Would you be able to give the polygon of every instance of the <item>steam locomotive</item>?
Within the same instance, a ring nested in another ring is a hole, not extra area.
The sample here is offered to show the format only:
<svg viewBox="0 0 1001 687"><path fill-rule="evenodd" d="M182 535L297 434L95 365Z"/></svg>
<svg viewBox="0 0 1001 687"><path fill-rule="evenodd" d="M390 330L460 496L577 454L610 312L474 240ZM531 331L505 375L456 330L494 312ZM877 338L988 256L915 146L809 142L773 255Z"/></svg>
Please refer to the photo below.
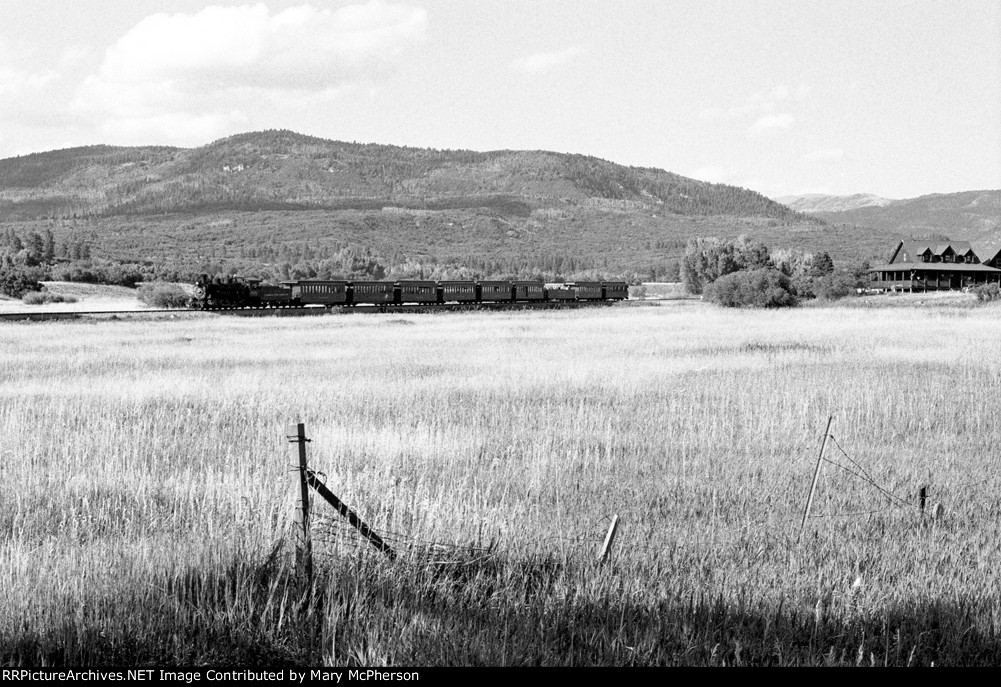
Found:
<svg viewBox="0 0 1001 687"><path fill-rule="evenodd" d="M403 305L424 305L504 303L615 301L628 298L628 285L624 282L574 282L548 285L531 281L437 281L415 280L389 281L305 280L282 282L278 285L265 285L261 280L237 277L213 278L203 274L195 284L195 294L190 303L191 307L206 310L220 310L250 308L299 308L308 306Z"/></svg>

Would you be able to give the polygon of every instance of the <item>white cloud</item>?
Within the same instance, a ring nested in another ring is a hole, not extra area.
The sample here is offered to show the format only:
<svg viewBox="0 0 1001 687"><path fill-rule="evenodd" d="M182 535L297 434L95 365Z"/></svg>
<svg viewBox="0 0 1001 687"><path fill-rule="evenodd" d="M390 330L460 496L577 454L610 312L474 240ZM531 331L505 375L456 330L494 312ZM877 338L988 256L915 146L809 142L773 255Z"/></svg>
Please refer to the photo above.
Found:
<svg viewBox="0 0 1001 687"><path fill-rule="evenodd" d="M106 131L120 131L122 140L130 132L152 136L156 142L192 143L229 132L231 126L247 120L249 114L269 104L280 103L287 109L295 107L298 101L323 95L332 97L342 90L390 73L399 66L408 50L426 40L427 16L423 9L376 0L331 11L305 4L274 13L263 4L228 7L209 6L196 14L156 14L145 18L107 49L99 69L84 80L73 104L74 112L86 116Z"/></svg>
<svg viewBox="0 0 1001 687"><path fill-rule="evenodd" d="M117 118L105 121L99 128L103 140L116 140L146 143L162 143L166 132L170 132L170 140L176 144L196 145L217 139L227 133L246 128L249 119L241 111L232 111L227 113L216 113L170 112L145 116Z"/></svg>
<svg viewBox="0 0 1001 687"><path fill-rule="evenodd" d="M719 120L723 118L725 112L723 108L715 107L702 109L700 113L700 118L704 120L713 121Z"/></svg>
<svg viewBox="0 0 1001 687"><path fill-rule="evenodd" d="M845 151L841 148L830 148L826 149L815 149L803 155L804 160L817 161L835 161L840 160L844 157Z"/></svg>
<svg viewBox="0 0 1001 687"><path fill-rule="evenodd" d="M27 132L37 132L52 128L63 128L72 124L73 118L67 107L69 96L86 67L87 51L77 46L66 44L59 50L47 52L25 40L6 41L0 35L0 122L6 129L4 154L17 147L19 153L30 137Z"/></svg>
<svg viewBox="0 0 1001 687"><path fill-rule="evenodd" d="M786 129L792 126L796 119L790 113L780 113L772 115L765 115L756 120L747 130L751 133L763 133L779 129Z"/></svg>
<svg viewBox="0 0 1001 687"><path fill-rule="evenodd" d="M780 84L774 87L769 91L757 91L747 96L743 103L726 107L711 107L703 109L700 113L700 117L704 120L713 121L729 121L749 118L753 116L759 117L755 125L762 120L768 119L765 115L773 114L778 108L777 102L793 100L801 101L808 97L812 91L811 87L807 85L801 85L794 92L789 87ZM780 118L784 118L790 115L775 115Z"/></svg>
<svg viewBox="0 0 1001 687"><path fill-rule="evenodd" d="M54 69L41 67L25 68L0 60L0 122L14 130L18 124L35 127L45 123L65 118L65 109L59 102L60 86L64 76ZM17 136L8 136L9 141L15 140Z"/></svg>
<svg viewBox="0 0 1001 687"><path fill-rule="evenodd" d="M0 96L7 98L19 98L26 97L39 92L52 83L59 75L55 70L32 71L9 66L0 65Z"/></svg>
<svg viewBox="0 0 1001 687"><path fill-rule="evenodd" d="M702 110L700 114L702 119L713 121L731 121L773 111L775 108L775 103L768 101L763 101L752 98L751 101L745 104L723 108L713 107Z"/></svg>
<svg viewBox="0 0 1001 687"><path fill-rule="evenodd" d="M71 71L81 69L83 64L87 61L95 57L93 49L86 46L76 45L72 45L64 48L59 55L58 64L58 68L62 71Z"/></svg>
<svg viewBox="0 0 1001 687"><path fill-rule="evenodd" d="M786 86L780 85L772 89L770 95L773 100L782 100L786 99L791 95L789 90Z"/></svg>
<svg viewBox="0 0 1001 687"><path fill-rule="evenodd" d="M830 195L833 193L831 187L827 185L820 185L818 186L810 186L800 187L796 194L797 195Z"/></svg>
<svg viewBox="0 0 1001 687"><path fill-rule="evenodd" d="M762 177L752 174L750 170L741 168L737 166L728 166L724 167L713 165L707 165L697 169L687 177L715 184L724 184L762 192L762 188L767 188L768 184Z"/></svg>
<svg viewBox="0 0 1001 687"><path fill-rule="evenodd" d="M575 46L561 51L538 53L516 60L512 63L512 67L517 70L528 73L542 73L566 65L582 54L582 50Z"/></svg>
<svg viewBox="0 0 1001 687"><path fill-rule="evenodd" d="M385 3L377 0L364 5L353 5L334 11L303 5L273 15L265 5L226 7L210 6L195 15L154 15L143 20L107 51L98 78L119 83L133 83L164 79L194 89L217 86L257 86L289 89L312 86L328 86L366 75L399 58L409 44L425 39L426 17L424 10Z"/></svg>

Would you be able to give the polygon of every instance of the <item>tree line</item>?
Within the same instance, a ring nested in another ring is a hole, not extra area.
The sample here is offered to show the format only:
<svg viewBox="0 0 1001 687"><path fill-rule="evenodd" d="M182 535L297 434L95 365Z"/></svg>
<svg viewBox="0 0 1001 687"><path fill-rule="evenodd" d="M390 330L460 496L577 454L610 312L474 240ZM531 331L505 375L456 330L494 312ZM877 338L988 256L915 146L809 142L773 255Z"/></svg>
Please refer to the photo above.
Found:
<svg viewBox="0 0 1001 687"><path fill-rule="evenodd" d="M525 280L545 282L620 280L636 282L659 275L656 267L626 273L609 269L607 262L560 252L544 252L528 256L442 255L409 255L394 251L387 255L377 254L368 247L350 244L334 244L313 240L235 246L211 245L203 255L184 256L167 251L143 250L144 257L113 260L97 254L88 239L78 234L61 239L46 229L19 234L11 228L0 231L0 294L19 298L30 292L42 290L41 282L49 280L85 282L133 287L145 282L192 282L201 274L258 278L272 283L310 279L327 280L492 280ZM673 271L661 269L660 275L669 275Z"/></svg>
<svg viewBox="0 0 1001 687"><path fill-rule="evenodd" d="M864 285L869 264L864 262L836 271L833 259L827 252L813 253L789 249L771 251L762 243L741 235L735 240L712 237L693 238L688 243L681 264L682 281L687 292L726 306L781 307L795 305L800 299L809 298L836 299L852 294Z"/></svg>

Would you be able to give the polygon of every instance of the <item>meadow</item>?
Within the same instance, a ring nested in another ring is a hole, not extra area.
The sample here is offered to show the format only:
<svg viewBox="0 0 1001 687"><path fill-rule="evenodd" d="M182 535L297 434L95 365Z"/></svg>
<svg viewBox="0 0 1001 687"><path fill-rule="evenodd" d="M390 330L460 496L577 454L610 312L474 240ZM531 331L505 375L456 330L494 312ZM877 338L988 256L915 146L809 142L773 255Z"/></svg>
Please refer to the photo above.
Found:
<svg viewBox="0 0 1001 687"><path fill-rule="evenodd" d="M1001 429L1001 307L962 299L928 303L885 296L859 307L834 305L779 311L733 311L685 300L555 312L502 312L244 319L212 315L0 325L0 665L995 665L1001 662L1001 477L997 471ZM286 425L305 422L310 461L329 487L401 552L394 562L361 543L320 500L315 503L316 575L311 590L295 574L290 543L298 488ZM828 416L835 417L812 518L800 533L803 509ZM601 566L594 559L613 513L622 520L611 558ZM922 485L945 514L936 521L916 508Z"/></svg>

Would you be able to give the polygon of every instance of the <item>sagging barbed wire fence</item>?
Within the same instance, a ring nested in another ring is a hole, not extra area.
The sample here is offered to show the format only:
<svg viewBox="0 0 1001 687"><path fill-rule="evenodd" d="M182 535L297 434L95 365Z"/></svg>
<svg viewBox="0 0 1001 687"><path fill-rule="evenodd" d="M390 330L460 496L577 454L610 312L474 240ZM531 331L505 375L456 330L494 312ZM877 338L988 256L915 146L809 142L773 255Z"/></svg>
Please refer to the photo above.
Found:
<svg viewBox="0 0 1001 687"><path fill-rule="evenodd" d="M817 469L819 474L820 461L833 466L843 471L872 488L889 501L889 506L873 511L846 512L838 515L848 517L855 515L869 515L880 512L916 509L923 517L926 513L926 505L928 501L929 485L925 484L919 487L916 499L903 497L882 486L865 467L862 463L854 459L841 445L830 431L834 416L830 415L821 446L825 446L828 439L833 443L843 458L848 461L849 467L836 460L825 456L823 447ZM944 507L940 501L935 501L930 510L930 516L936 521L940 519L944 511ZM806 525L806 517L802 524Z"/></svg>
<svg viewBox="0 0 1001 687"><path fill-rule="evenodd" d="M336 555L330 551L321 551L314 548L314 542L332 544L336 547L358 550L374 548L391 560L396 560L402 551L410 558L427 563L455 563L460 555L464 565L475 565L495 554L496 542L492 540L485 546L480 536L474 543L460 544L421 539L403 533L384 530L377 532L330 490L321 478L321 474L309 468L305 447L311 440L306 437L304 423L297 423L289 426L286 436L289 442L297 445L299 491L300 501L296 511L295 536L296 568L302 578L312 580L314 554L325 557ZM600 543L596 556L597 563L601 564L609 560L619 525L619 515L613 515L611 522ZM313 512L310 488L341 517L318 516ZM578 543L595 541L595 537L580 537Z"/></svg>
<svg viewBox="0 0 1001 687"><path fill-rule="evenodd" d="M460 560L471 565L481 563L497 553L498 541L492 537L485 543L481 532L469 544L437 541L383 528L377 532L335 495L325 483L325 475L308 467L305 445L309 442L303 423L298 423L289 427L288 440L298 446L298 465L295 470L298 475L301 501L296 511L296 561L303 575L311 577L313 556L330 559L346 552L378 551L391 561L403 555L409 560L432 564L454 563ZM939 522L945 512L941 497L933 501L931 485L922 484L915 493L901 495L880 482L865 465L850 454L831 430L834 418L830 416L821 439L821 446L802 516L777 517L772 512L765 518L747 520L736 526L723 526L719 529L732 531L756 529L766 536L781 530L789 534L779 536L790 544L799 539L808 523L826 519L869 517L892 512L912 511L924 521ZM887 503L883 507L828 513L814 513L811 506L818 486L822 481L825 464L835 468L872 491ZM567 553L591 557L599 563L608 561L622 521L616 513L609 524L607 517L594 518L584 529L587 533L576 536L541 534L533 538L537 544ZM641 553L658 545L640 540L622 543L632 553ZM313 511L309 494L310 488L331 508ZM958 485L950 485L954 488L981 485L989 480L981 479ZM799 526L794 536L789 531L796 522ZM315 550L313 542L324 545ZM642 513L633 513L638 522Z"/></svg>

